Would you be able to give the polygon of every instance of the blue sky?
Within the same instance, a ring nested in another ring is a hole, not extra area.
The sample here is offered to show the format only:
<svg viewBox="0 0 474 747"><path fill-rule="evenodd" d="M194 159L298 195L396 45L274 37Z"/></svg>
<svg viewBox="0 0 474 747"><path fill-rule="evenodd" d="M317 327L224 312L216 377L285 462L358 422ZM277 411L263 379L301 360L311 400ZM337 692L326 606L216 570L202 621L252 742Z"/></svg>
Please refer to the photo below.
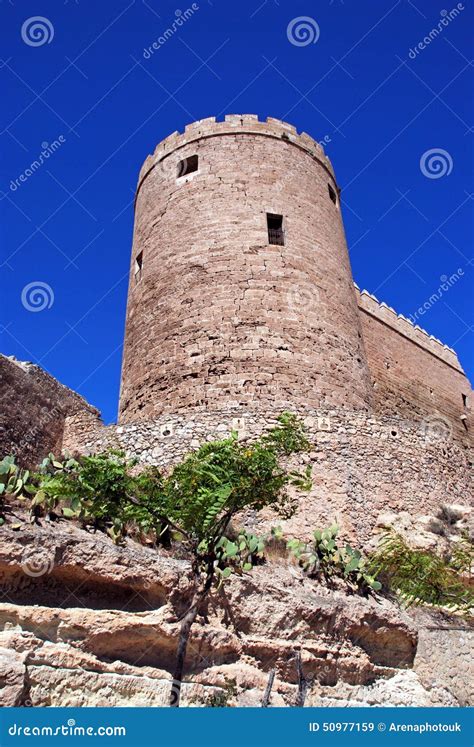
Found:
<svg viewBox="0 0 474 747"><path fill-rule="evenodd" d="M199 0L193 13L152 56L143 54L192 3L120 0L1 0L0 9L2 103L0 129L3 156L1 167L1 352L38 363L100 409L107 423L116 418L133 218L133 193L141 163L163 137L196 119L228 113L252 113L284 119L326 143L342 192L344 218L355 281L408 317L438 291L445 277L458 276L420 318L420 325L456 349L467 373L474 379L472 296L473 284L472 243L473 229L472 4L424 0L330 1ZM30 176L27 170L45 149L52 152ZM439 30L423 48L416 47L434 28ZM300 22L291 23L300 16L309 18L306 37Z"/></svg>

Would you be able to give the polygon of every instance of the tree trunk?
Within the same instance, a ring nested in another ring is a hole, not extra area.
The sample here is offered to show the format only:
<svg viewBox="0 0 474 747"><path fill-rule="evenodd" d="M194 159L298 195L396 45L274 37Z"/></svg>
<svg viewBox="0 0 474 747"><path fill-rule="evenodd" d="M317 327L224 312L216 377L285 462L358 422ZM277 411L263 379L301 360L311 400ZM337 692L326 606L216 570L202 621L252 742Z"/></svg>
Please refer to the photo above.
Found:
<svg viewBox="0 0 474 747"><path fill-rule="evenodd" d="M199 610L200 605L208 593L212 584L213 577L207 577L203 588L196 591L193 596L191 604L181 621L180 631L176 657L176 661L169 701L169 707L179 707L180 701L181 686L182 682L186 653L191 629Z"/></svg>
<svg viewBox="0 0 474 747"><path fill-rule="evenodd" d="M270 697L276 670L272 669L269 674L269 676L267 684L264 695L262 700L261 707L268 707L269 705Z"/></svg>
<svg viewBox="0 0 474 747"><path fill-rule="evenodd" d="M298 691L296 700L295 705L297 707L303 707L305 702L308 686L308 682L304 675L302 666L301 653L300 651L297 651L295 655L298 680Z"/></svg>

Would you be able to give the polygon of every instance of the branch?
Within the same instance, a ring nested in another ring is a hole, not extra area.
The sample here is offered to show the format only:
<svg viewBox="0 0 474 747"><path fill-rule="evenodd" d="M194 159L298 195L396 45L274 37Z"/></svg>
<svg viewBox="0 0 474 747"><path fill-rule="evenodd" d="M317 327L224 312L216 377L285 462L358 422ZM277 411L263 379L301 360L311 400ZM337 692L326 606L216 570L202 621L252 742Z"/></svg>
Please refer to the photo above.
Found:
<svg viewBox="0 0 474 747"><path fill-rule="evenodd" d="M268 707L269 705L270 697L273 684L276 670L272 669L269 674L267 685L264 694L261 705L261 707Z"/></svg>

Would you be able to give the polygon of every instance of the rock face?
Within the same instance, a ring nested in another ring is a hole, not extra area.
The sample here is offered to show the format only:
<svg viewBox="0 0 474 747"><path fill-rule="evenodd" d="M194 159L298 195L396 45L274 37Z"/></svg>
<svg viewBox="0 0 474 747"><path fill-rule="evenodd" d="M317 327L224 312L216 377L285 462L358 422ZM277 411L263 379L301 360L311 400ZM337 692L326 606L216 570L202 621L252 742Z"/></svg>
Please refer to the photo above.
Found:
<svg viewBox="0 0 474 747"><path fill-rule="evenodd" d="M65 522L53 525L33 526L25 523L15 530L9 524L1 529L0 564L0 704L46 706L144 706L167 704L180 618L192 591L188 561L175 559L129 541L118 548L103 534L92 534ZM217 592L213 592L193 629L187 657L183 705L202 705L218 694L230 693L228 704L259 705L270 670L276 669L271 706L293 705L296 696L297 680L294 656L300 650L304 674L310 683L307 705L453 705L469 703L467 654L473 631L459 631L460 622L446 616L440 621L428 613L413 618L385 599L360 597L320 586L284 558L275 558L243 577L235 577ZM456 648L462 655L453 660Z"/></svg>

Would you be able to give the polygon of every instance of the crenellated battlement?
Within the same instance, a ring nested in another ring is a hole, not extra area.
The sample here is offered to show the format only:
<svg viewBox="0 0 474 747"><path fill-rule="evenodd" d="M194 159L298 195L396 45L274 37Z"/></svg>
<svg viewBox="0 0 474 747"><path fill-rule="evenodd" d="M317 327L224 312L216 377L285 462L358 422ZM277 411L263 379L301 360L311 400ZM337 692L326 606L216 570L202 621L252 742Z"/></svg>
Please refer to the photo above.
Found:
<svg viewBox="0 0 474 747"><path fill-rule="evenodd" d="M224 121L217 121L215 117L210 117L187 124L183 133L176 131L168 136L157 145L153 154L147 157L140 172L138 183L137 192L143 180L155 166L172 152L204 138L240 134L265 136L284 141L305 151L323 165L335 182L335 177L331 162L324 152L323 146L317 141L305 132L299 133L293 125L275 118L269 117L261 122L255 114L230 114L225 116Z"/></svg>
<svg viewBox="0 0 474 747"><path fill-rule="evenodd" d="M361 291L358 285L354 283L357 295L359 308L378 319L389 326L397 332L413 342L419 345L460 372L464 373L454 350L432 335L395 310L364 289Z"/></svg>

